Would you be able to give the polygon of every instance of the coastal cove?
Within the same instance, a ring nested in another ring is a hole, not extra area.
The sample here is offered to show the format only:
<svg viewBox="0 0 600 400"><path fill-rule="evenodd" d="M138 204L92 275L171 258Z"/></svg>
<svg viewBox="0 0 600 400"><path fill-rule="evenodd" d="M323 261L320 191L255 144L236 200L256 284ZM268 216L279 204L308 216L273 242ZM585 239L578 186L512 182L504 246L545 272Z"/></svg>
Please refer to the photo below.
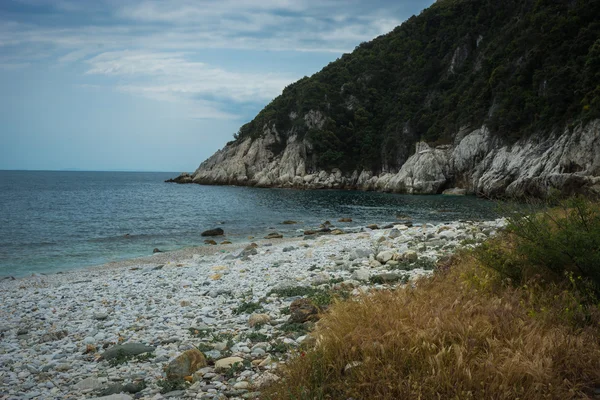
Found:
<svg viewBox="0 0 600 400"><path fill-rule="evenodd" d="M328 219L338 228L352 231L373 223L383 226L409 218L414 224L447 222L463 220L490 220L498 217L496 203L469 196L418 196L338 190L313 191L222 186L178 185L163 183L172 173L0 171L0 276L23 276L33 273L52 273L151 255L154 247L166 252L197 246L206 246L200 232L217 227L224 229L225 235L215 239L219 242L226 240L235 243L249 242L249 237L261 238L272 232L279 232L285 237L301 237L305 229L314 229ZM338 218L352 218L350 223L337 223ZM294 220L297 224L283 225L285 220Z"/></svg>
<svg viewBox="0 0 600 400"><path fill-rule="evenodd" d="M309 340L308 329L316 309L297 307L304 293L320 305L332 296L359 296L372 290L399 287L414 287L420 278L431 275L436 262L460 247L470 247L493 236L506 225L505 218L492 221L418 225L398 224L392 229L367 229L357 233L274 240L257 240L255 245L208 246L204 252L194 254L177 251L148 258L88 269L73 270L63 274L39 275L0 281L0 367L1 397L25 399L42 398L92 398L125 391L120 399L140 398L255 399L262 389L278 378L276 374L290 352ZM176 379L165 380L165 366L168 371L194 349L201 349L206 359L216 361L193 371L185 368L179 379L187 377L190 383L175 385ZM228 368L227 360L241 363L237 368ZM120 357L113 356L119 348L124 352Z"/></svg>

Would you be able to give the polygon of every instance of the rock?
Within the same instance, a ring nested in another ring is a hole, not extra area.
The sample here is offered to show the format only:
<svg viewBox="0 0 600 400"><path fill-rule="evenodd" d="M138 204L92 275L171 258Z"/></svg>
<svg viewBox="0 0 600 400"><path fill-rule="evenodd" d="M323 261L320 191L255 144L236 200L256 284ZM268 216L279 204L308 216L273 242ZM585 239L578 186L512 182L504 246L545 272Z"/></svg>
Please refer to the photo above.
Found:
<svg viewBox="0 0 600 400"><path fill-rule="evenodd" d="M282 252L290 252L294 250L296 250L296 248L292 246L287 246L282 249Z"/></svg>
<svg viewBox="0 0 600 400"><path fill-rule="evenodd" d="M410 250L403 253L402 256L403 259L410 262L414 262L418 260L418 254L414 251Z"/></svg>
<svg viewBox="0 0 600 400"><path fill-rule="evenodd" d="M280 380L280 377L272 373L267 371L254 380L254 386L257 388L263 388L268 386Z"/></svg>
<svg viewBox="0 0 600 400"><path fill-rule="evenodd" d="M282 224L287 225L297 224L297 222L292 220L285 220L287 221L283 221Z"/></svg>
<svg viewBox="0 0 600 400"><path fill-rule="evenodd" d="M205 245L206 244L213 245L217 245L217 242L213 240L204 240Z"/></svg>
<svg viewBox="0 0 600 400"><path fill-rule="evenodd" d="M232 242L228 240L224 240L226 241L223 241L220 243L221 245L232 244Z"/></svg>
<svg viewBox="0 0 600 400"><path fill-rule="evenodd" d="M355 271L352 275L352 279L358 280L361 281L368 281L370 276L370 271L366 269L362 268Z"/></svg>
<svg viewBox="0 0 600 400"><path fill-rule="evenodd" d="M111 395L93 398L89 400L133 400L133 397L130 396L125 394L111 394Z"/></svg>
<svg viewBox="0 0 600 400"><path fill-rule="evenodd" d="M278 239L283 238L283 235L280 234L276 232L271 232L273 233L270 233L266 236L263 238L268 239Z"/></svg>
<svg viewBox="0 0 600 400"><path fill-rule="evenodd" d="M68 334L69 333L65 330L60 330L62 331L50 332L45 334L40 337L39 342L39 343L43 343L55 341L59 340L67 336Z"/></svg>
<svg viewBox="0 0 600 400"><path fill-rule="evenodd" d="M350 253L350 259L353 260L359 259L368 258L372 252L371 250L367 249L355 248L357 249L353 249Z"/></svg>
<svg viewBox="0 0 600 400"><path fill-rule="evenodd" d="M296 323L303 323L309 321L314 321L318 319L319 309L314 305L310 299L304 298L293 300L289 307L290 313L289 322Z"/></svg>
<svg viewBox="0 0 600 400"><path fill-rule="evenodd" d="M345 233L345 232L339 229L335 229L330 232L333 235L340 235Z"/></svg>
<svg viewBox="0 0 600 400"><path fill-rule="evenodd" d="M153 254L157 253L161 253L163 252L159 249L158 248L154 248L153 250Z"/></svg>
<svg viewBox="0 0 600 400"><path fill-rule="evenodd" d="M205 367L207 364L205 357L200 351L194 348L184 352L169 363L165 370L167 379L172 380L180 380L187 376L190 376L200 368Z"/></svg>
<svg viewBox="0 0 600 400"><path fill-rule="evenodd" d="M124 387L123 385L119 383L115 383L110 385L106 388L101 391L100 390L100 395L105 396L111 395L114 394L118 394L124 391Z"/></svg>
<svg viewBox="0 0 600 400"><path fill-rule="evenodd" d="M106 350L102 355L102 359L109 360L115 358L119 356L133 356L141 354L155 351L155 347L148 346L144 344L140 343L127 343L122 345L116 345Z"/></svg>
<svg viewBox="0 0 600 400"><path fill-rule="evenodd" d="M318 232L315 230L305 230L303 234L306 235L314 235Z"/></svg>
<svg viewBox="0 0 600 400"><path fill-rule="evenodd" d="M243 363L244 359L240 357L228 357L219 360L215 362L215 368L216 370L220 370L229 369L233 364L238 363Z"/></svg>
<svg viewBox="0 0 600 400"><path fill-rule="evenodd" d="M224 235L224 230L221 228L217 228L213 229L207 230L201 233L201 236L219 236Z"/></svg>
<svg viewBox="0 0 600 400"><path fill-rule="evenodd" d="M445 195L462 196L466 195L467 192L466 189L456 188L451 188L443 191L442 194Z"/></svg>
<svg viewBox="0 0 600 400"><path fill-rule="evenodd" d="M96 390L102 387L102 385L98 378L94 377L90 377L86 378L74 385L74 388L78 390Z"/></svg>
<svg viewBox="0 0 600 400"><path fill-rule="evenodd" d="M383 273L370 277L370 281L374 283L394 283L400 281L403 277L404 276L399 274L393 273Z"/></svg>
<svg viewBox="0 0 600 400"><path fill-rule="evenodd" d="M394 229L391 230L389 236L390 239L394 239L402 235L399 229L394 228Z"/></svg>
<svg viewBox="0 0 600 400"><path fill-rule="evenodd" d="M352 218L340 218L338 221L338 222L347 223L352 222Z"/></svg>
<svg viewBox="0 0 600 400"><path fill-rule="evenodd" d="M253 314L249 316L248 324L250 327L254 327L258 325L263 325L269 322L270 322L271 318L268 314Z"/></svg>
<svg viewBox="0 0 600 400"><path fill-rule="evenodd" d="M236 382L233 387L235 389L246 389L250 386L248 382L246 381L238 381L240 382Z"/></svg>
<svg viewBox="0 0 600 400"><path fill-rule="evenodd" d="M193 183L193 176L188 173L181 173L178 177L166 180L165 182L170 183L186 184Z"/></svg>
<svg viewBox="0 0 600 400"><path fill-rule="evenodd" d="M383 251L379 253L378 253L376 257L377 261L378 261L384 264L386 263L394 257L394 252L390 251Z"/></svg>
<svg viewBox="0 0 600 400"><path fill-rule="evenodd" d="M124 384L123 391L124 391L128 393L134 394L139 392L146 388L146 384L143 380L139 382L135 383L129 383L125 385Z"/></svg>
<svg viewBox="0 0 600 400"><path fill-rule="evenodd" d="M378 225L376 224L370 224L365 227L372 230L376 230L379 229Z"/></svg>

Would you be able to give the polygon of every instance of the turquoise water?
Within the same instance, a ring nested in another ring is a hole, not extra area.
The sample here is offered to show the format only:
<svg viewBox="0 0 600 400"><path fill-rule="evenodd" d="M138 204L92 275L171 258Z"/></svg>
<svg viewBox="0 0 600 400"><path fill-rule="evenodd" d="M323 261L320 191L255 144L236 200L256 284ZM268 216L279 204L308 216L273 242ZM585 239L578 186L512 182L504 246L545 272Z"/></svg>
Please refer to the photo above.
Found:
<svg viewBox="0 0 600 400"><path fill-rule="evenodd" d="M228 241L244 241L249 234L260 238L274 229L288 236L299 236L304 228L315 227L327 219L333 223L342 217L351 217L354 222L338 226L362 226L372 223L383 224L393 222L399 214L408 215L416 222L441 222L465 219L489 219L497 217L494 203L472 197L414 196L352 191L307 191L217 186L179 185L162 182L178 173L6 171L5 171L0 171L0 275L23 276L34 272L44 273L70 269L152 254L152 249L170 250L203 244L202 231L216 227L224 228ZM284 220L298 220L298 225L281 225Z"/></svg>

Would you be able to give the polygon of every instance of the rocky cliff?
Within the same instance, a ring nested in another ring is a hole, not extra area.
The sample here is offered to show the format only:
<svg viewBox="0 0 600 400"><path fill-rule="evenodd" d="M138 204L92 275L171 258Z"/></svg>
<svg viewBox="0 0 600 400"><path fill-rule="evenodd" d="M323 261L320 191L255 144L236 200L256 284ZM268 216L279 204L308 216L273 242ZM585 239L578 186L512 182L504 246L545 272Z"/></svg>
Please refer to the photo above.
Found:
<svg viewBox="0 0 600 400"><path fill-rule="evenodd" d="M193 174L184 174L173 181L183 183L304 188L308 189L339 188L422 194L440 193L449 188L460 188L467 192L487 196L544 196L555 189L564 192L599 192L600 166L600 26L593 15L600 15L600 2L588 0L561 2L546 0L446 0L435 4L388 34L362 44L351 54L346 54L310 78L304 78L288 87L250 122L241 127L234 140L201 164Z"/></svg>
<svg viewBox="0 0 600 400"><path fill-rule="evenodd" d="M379 173L365 169L344 173L339 169L307 169L307 155L311 150L311 143L291 135L284 151L278 155L269 150L269 145L277 141L278 132L271 130L258 140L246 139L227 146L202 163L198 169L182 182L215 185L238 185L311 189L339 188L417 194L437 194L449 188L463 188L468 193L492 197L504 196L517 197L529 196L543 197L553 190L569 193L582 192L600 194L600 119L587 124L549 134L539 134L524 138L513 144L504 144L485 127L460 133L453 144L433 147L424 142L417 142L415 151L398 171L384 171Z"/></svg>

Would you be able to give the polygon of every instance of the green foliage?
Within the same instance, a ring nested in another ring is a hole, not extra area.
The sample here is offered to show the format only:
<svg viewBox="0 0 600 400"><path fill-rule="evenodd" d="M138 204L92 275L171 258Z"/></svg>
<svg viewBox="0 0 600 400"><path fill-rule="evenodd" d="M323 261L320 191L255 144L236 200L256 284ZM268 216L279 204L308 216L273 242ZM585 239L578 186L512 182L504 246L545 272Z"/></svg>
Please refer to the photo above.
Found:
<svg viewBox="0 0 600 400"><path fill-rule="evenodd" d="M131 361L142 362L146 362L155 357L155 353L149 352L137 355L133 355L127 354L124 351L120 350L117 353L116 357L109 359L108 363L110 367L115 367L127 363Z"/></svg>
<svg viewBox="0 0 600 400"><path fill-rule="evenodd" d="M363 168L378 169L400 167L411 153L417 140L448 144L460 127L488 125L492 132L509 142L537 130L550 131L555 127L600 117L600 21L600 2L593 0L556 1L552 0L447 0L436 3L388 33L358 46L351 54L345 54L309 78L305 77L287 87L250 122L240 128L235 140L261 137L266 129L276 128L281 139L270 147L276 155L285 148L288 135L295 134L308 139L314 146L308 157L308 169L337 167L347 172ZM310 110L322 114L322 125L306 125L304 117Z"/></svg>
<svg viewBox="0 0 600 400"><path fill-rule="evenodd" d="M347 297L347 293L343 291L337 291L330 289L326 289L303 286L294 287L279 289L274 289L269 292L268 296L275 294L280 297L296 297L301 296L306 297L311 300L314 305L321 309L325 308L333 302L334 298L339 297L343 298ZM337 283L337 280L332 281ZM284 311L289 311L289 309Z"/></svg>
<svg viewBox="0 0 600 400"><path fill-rule="evenodd" d="M536 275L551 281L556 280L569 283L580 291L600 294L600 206L594 202L578 196L559 202L559 206L529 213L518 212L511 218L507 231L510 241L488 241L475 251L478 259L485 265L494 269L519 284Z"/></svg>
<svg viewBox="0 0 600 400"><path fill-rule="evenodd" d="M262 309L262 307L259 303L247 302L244 301L237 307L233 310L234 314L238 315L243 313L247 314L250 314L258 310Z"/></svg>
<svg viewBox="0 0 600 400"><path fill-rule="evenodd" d="M184 379L178 380L169 380L163 379L156 382L160 389L160 393L167 393L172 391L183 390L187 389L189 385Z"/></svg>

